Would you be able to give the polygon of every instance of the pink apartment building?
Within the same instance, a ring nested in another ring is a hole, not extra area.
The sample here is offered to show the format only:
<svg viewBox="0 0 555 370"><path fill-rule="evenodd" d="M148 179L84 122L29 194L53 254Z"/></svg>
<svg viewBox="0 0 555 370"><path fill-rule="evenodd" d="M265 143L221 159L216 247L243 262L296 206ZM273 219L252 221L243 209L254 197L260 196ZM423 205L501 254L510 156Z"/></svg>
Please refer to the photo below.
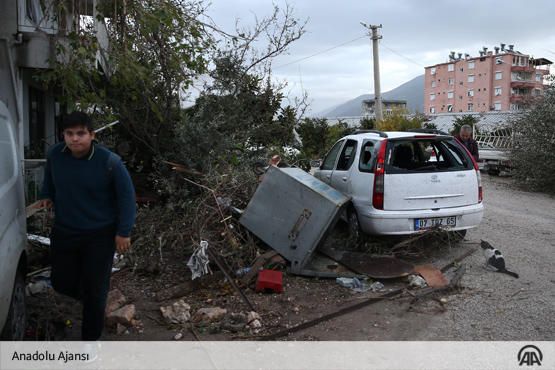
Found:
<svg viewBox="0 0 555 370"><path fill-rule="evenodd" d="M504 43L499 47L495 47L495 52L489 51L485 48L481 50L479 57L470 57L467 53L463 59L460 52L456 58L454 51L450 54L448 62L430 66L425 68L425 113L430 114L465 112L504 111L521 109L524 103L542 95L544 90L548 86L543 84L543 77L549 73L549 66L553 63L545 58L534 59L513 49L513 44L507 50Z"/></svg>

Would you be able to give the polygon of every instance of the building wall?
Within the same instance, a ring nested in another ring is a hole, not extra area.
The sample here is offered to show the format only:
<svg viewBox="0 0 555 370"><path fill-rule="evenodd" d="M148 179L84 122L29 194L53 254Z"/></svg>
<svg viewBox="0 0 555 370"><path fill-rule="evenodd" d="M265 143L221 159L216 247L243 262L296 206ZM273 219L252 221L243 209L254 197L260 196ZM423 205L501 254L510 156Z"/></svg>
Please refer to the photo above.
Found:
<svg viewBox="0 0 555 370"><path fill-rule="evenodd" d="M471 58L425 67L425 114L432 114L470 112L483 112L493 110L511 110L511 103L517 100L511 90L512 84L512 73L517 69L513 64L514 53L508 53L494 54L490 51L487 56ZM543 94L543 81L535 82L535 72L545 75L548 71L527 67L525 73L533 76L534 86L529 85L523 89L535 96L535 89L539 88ZM473 76L473 81L469 80L469 76ZM435 87L432 87L432 82L435 82ZM431 93L435 97L432 101ZM474 95L469 94L470 89ZM435 68L435 74L431 73Z"/></svg>

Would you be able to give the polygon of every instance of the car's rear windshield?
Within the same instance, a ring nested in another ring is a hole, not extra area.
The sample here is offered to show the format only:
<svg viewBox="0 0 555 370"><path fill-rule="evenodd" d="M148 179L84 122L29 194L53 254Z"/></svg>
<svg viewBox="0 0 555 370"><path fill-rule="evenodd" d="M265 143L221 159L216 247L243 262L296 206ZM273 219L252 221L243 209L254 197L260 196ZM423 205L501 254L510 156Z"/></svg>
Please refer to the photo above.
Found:
<svg viewBox="0 0 555 370"><path fill-rule="evenodd" d="M474 168L471 160L464 148L452 138L410 138L412 139L394 140L388 141L387 146L385 165L386 173L420 173L444 171L459 171L470 170Z"/></svg>

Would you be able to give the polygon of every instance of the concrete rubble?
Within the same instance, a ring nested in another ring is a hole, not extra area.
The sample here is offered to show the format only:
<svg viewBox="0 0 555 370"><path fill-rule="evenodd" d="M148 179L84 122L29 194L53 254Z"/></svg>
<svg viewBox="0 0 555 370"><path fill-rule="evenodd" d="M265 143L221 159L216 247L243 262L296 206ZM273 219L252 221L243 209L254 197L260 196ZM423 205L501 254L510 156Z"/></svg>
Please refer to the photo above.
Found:
<svg viewBox="0 0 555 370"><path fill-rule="evenodd" d="M189 304L185 303L183 299L174 302L171 306L163 306L159 308L165 321L171 324L182 324L188 322L191 318L191 308Z"/></svg>

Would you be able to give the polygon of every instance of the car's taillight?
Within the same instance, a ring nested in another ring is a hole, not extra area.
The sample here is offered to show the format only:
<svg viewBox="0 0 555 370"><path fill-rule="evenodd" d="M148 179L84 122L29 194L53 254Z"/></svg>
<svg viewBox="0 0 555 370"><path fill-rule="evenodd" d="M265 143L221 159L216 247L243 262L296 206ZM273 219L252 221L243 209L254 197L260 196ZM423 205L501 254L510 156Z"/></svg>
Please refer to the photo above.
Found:
<svg viewBox="0 0 555 370"><path fill-rule="evenodd" d="M477 176L478 194L478 203L482 202L483 198L482 191L482 186L481 175L479 167L476 161L470 152L466 147L464 144L462 144L455 136L455 139L460 145L462 147L465 149L472 161Z"/></svg>
<svg viewBox="0 0 555 370"><path fill-rule="evenodd" d="M378 154L376 165L374 173L374 182L372 202L374 208L379 209L383 209L384 195L384 184L385 162L385 155L387 143L387 139L382 141Z"/></svg>

